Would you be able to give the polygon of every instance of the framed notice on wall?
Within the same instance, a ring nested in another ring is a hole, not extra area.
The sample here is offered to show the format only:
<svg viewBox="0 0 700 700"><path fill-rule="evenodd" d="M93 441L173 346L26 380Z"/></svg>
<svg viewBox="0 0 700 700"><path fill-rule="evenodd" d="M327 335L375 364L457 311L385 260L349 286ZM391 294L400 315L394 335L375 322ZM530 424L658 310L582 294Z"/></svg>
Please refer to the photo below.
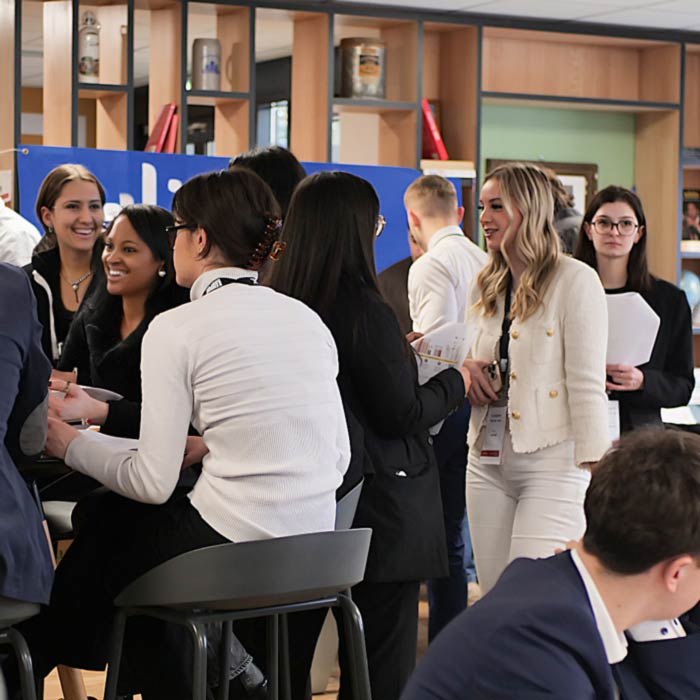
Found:
<svg viewBox="0 0 700 700"><path fill-rule="evenodd" d="M598 176L598 164L572 163L541 161L525 161L554 171L564 186L574 198L574 208L583 213L597 190ZM500 165L515 161L522 161L522 159L486 159L487 172Z"/></svg>

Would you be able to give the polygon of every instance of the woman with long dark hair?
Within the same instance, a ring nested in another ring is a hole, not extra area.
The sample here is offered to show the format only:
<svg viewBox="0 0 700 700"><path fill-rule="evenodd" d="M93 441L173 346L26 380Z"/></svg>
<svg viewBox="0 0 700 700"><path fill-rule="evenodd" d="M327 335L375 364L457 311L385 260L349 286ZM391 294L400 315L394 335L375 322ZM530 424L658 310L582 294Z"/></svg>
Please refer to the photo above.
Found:
<svg viewBox="0 0 700 700"><path fill-rule="evenodd" d="M447 574L446 548L437 468L428 429L462 404L470 381L468 371L449 368L419 387L415 359L394 314L378 290L373 246L384 225L376 193L368 181L344 172L320 172L305 179L296 189L280 238L287 248L282 259L274 266L269 283L276 290L300 300L317 312L330 329L338 348L340 367L338 381L349 421L353 451L350 471L357 465L366 475L353 526L374 529L364 582L353 588L353 597L363 615L373 698L397 700L415 662L420 580ZM340 698L351 697L345 674L341 680ZM341 646L341 668L347 661Z"/></svg>
<svg viewBox="0 0 700 700"><path fill-rule="evenodd" d="M106 389L124 396L122 401L104 401L92 397L75 383L69 384L63 398L54 394L51 398L52 410L63 420L85 419L102 426L103 433L138 438L141 397L141 342L152 320L160 313L188 301L187 291L176 283L171 250L166 229L175 223L171 213L155 205L135 204L126 207L115 217L105 235L102 263L106 282L85 303L70 329L58 368L67 371L77 368L79 384Z"/></svg>
<svg viewBox="0 0 700 700"><path fill-rule="evenodd" d="M60 359L62 347L75 314L83 302L100 284L99 248L104 221L105 191L97 177L80 164L64 164L53 169L43 180L36 202L36 214L44 229L44 236L35 249L30 264L24 267L30 278L37 301L38 318L43 327L42 346L55 367Z"/></svg>
<svg viewBox="0 0 700 700"><path fill-rule="evenodd" d="M607 295L636 291L660 317L660 324L650 360L638 367L621 364L607 366L607 388L610 399L619 402L620 431L624 432L643 425L661 423L660 409L687 405L694 387L694 364L691 313L685 294L674 285L650 274L647 261L647 223L641 200L630 190L617 186L609 186L595 194L586 211L576 245L575 257L597 270Z"/></svg>

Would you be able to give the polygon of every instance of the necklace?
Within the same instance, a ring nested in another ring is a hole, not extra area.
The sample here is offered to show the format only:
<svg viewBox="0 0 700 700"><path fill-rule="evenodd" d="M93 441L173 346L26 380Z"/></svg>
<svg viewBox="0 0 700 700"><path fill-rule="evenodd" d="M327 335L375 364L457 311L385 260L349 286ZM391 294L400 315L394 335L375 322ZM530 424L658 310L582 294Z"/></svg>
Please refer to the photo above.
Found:
<svg viewBox="0 0 700 700"><path fill-rule="evenodd" d="M79 288L82 282L92 275L92 269L86 273L76 280L72 282L63 275L61 275L66 282L71 286L74 292L76 304L80 302L78 291L79 293Z"/></svg>

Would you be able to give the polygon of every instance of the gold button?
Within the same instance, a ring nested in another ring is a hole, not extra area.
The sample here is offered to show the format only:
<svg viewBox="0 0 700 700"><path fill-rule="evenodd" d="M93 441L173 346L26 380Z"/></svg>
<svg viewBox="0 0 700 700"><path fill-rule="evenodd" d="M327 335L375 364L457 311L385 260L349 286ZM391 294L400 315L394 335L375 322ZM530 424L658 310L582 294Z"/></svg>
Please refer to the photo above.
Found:
<svg viewBox="0 0 700 700"><path fill-rule="evenodd" d="M549 392L549 396L554 399L558 397L558 391L556 390L552 390Z"/></svg>
<svg viewBox="0 0 700 700"><path fill-rule="evenodd" d="M519 337L519 331L515 330L513 330L511 334L511 337L514 339L518 339Z"/></svg>
<svg viewBox="0 0 700 700"><path fill-rule="evenodd" d="M553 328L549 328L546 332L547 336L552 337L554 336L554 330Z"/></svg>
<svg viewBox="0 0 700 700"><path fill-rule="evenodd" d="M517 411L513 411L511 415L514 420L518 420L522 417L521 416L520 412L516 410Z"/></svg>
<svg viewBox="0 0 700 700"><path fill-rule="evenodd" d="M511 380L515 380L517 379L517 375L515 371L512 371L510 375Z"/></svg>

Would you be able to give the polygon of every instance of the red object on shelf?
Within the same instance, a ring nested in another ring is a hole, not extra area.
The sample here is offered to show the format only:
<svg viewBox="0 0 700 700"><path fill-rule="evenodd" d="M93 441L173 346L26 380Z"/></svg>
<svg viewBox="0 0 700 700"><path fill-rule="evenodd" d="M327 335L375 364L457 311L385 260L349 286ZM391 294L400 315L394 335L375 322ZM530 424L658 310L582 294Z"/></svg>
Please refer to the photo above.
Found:
<svg viewBox="0 0 700 700"><path fill-rule="evenodd" d="M170 125L177 108L176 104L171 102L164 105L156 121L144 150L145 151L158 153L162 152Z"/></svg>
<svg viewBox="0 0 700 700"><path fill-rule="evenodd" d="M447 160L449 159L447 151L428 100L423 98L421 105L422 105L423 125L423 136L422 157L428 159Z"/></svg>
<svg viewBox="0 0 700 700"><path fill-rule="evenodd" d="M175 153L175 149L177 141L177 135L180 117L177 113L173 114L173 115L168 128L167 135L163 152L168 153Z"/></svg>

